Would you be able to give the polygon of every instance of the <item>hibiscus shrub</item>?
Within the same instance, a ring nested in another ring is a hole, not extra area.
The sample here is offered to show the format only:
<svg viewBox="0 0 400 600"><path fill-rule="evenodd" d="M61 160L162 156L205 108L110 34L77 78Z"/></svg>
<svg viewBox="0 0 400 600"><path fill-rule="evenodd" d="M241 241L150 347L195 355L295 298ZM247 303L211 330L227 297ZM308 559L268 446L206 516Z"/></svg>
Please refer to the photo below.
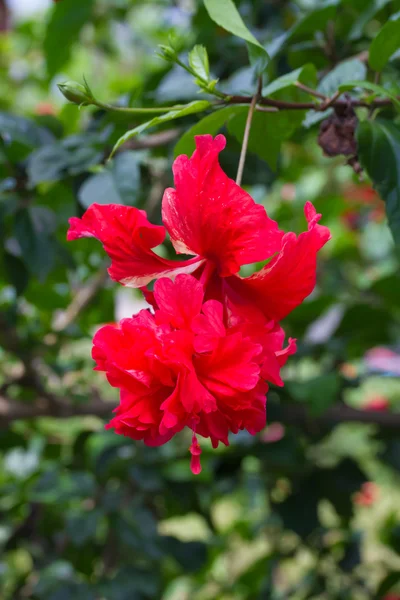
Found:
<svg viewBox="0 0 400 600"><path fill-rule="evenodd" d="M0 231L2 242L0 269L0 597L9 600L275 600L400 598L400 524L398 479L400 468L400 275L400 139L398 83L400 32L400 1L347 0L275 2L256 0L153 1L117 0L60 0L35 15L33 4L0 1Z"/></svg>

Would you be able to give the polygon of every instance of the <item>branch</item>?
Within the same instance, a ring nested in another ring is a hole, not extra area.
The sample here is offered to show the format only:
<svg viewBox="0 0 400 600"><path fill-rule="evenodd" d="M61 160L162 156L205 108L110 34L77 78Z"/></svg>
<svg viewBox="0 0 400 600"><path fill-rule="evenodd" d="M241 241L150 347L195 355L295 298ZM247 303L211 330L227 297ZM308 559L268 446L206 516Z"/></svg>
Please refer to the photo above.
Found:
<svg viewBox="0 0 400 600"><path fill-rule="evenodd" d="M325 102L289 102L278 100L268 97L263 97L258 100L258 105L274 107L280 110L311 110L320 111L325 110L326 106ZM351 98L349 101L338 98L338 92L329 100L329 105L335 107L345 107L350 105L353 107L364 107L368 108L372 107L377 108L391 105L393 101L389 98L377 98L370 102L360 99L355 99ZM252 100L252 96L246 96L234 95L226 98L225 104L250 104ZM400 96L398 98L400 101Z"/></svg>
<svg viewBox="0 0 400 600"><path fill-rule="evenodd" d="M66 329L77 319L79 315L90 303L92 301L108 279L108 272L106 268L102 268L90 279L88 283L79 289L72 301L65 311L59 313L55 318L53 324L53 331L58 332L64 331Z"/></svg>
<svg viewBox="0 0 400 600"><path fill-rule="evenodd" d="M272 402L268 409L269 415L274 420L278 420L285 424L294 425L306 428L313 426L331 426L343 423L352 422L377 425L384 429L398 431L400 430L400 413L382 412L367 410L360 410L344 404L336 404L332 406L323 413L318 415L311 415L305 406L292 404L288 405L273 405Z"/></svg>
<svg viewBox="0 0 400 600"><path fill-rule="evenodd" d="M279 421L284 424L298 426L305 429L316 426L330 427L342 423L352 422L375 425L387 430L400 431L400 413L382 412L356 409L344 404L335 404L321 415L311 415L305 406L293 404L275 404L271 403L268 407L269 420ZM40 397L36 403L31 404L19 402L2 395L0 397L0 427L6 427L14 421L25 419L34 419L42 417L52 417L62 419L81 416L90 416L105 417L110 416L115 404L104 400L94 393L92 398L87 404L73 405L67 397L57 397L57 402L53 404L49 403L48 399Z"/></svg>
<svg viewBox="0 0 400 600"><path fill-rule="evenodd" d="M178 137L182 130L178 128L174 128L146 136L142 138L134 138L129 140L118 149L117 152L128 149L136 150L145 149L150 149L165 145L173 141Z"/></svg>
<svg viewBox="0 0 400 600"><path fill-rule="evenodd" d="M80 416L96 416L101 417L110 416L114 407L112 403L108 403L98 398L94 398L90 402L80 405L71 404L69 400L65 398L57 398L57 404L50 403L47 398L41 398L34 404L23 403L8 398L4 396L0 396L0 427L4 428L14 421L19 420L34 419L42 417L68 418Z"/></svg>

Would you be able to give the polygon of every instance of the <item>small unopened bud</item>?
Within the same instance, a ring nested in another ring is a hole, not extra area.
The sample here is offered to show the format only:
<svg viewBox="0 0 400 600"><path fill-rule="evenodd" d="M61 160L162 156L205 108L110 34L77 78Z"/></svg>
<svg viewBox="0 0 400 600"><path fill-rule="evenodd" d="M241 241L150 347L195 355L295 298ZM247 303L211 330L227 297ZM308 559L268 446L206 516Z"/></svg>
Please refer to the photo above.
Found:
<svg viewBox="0 0 400 600"><path fill-rule="evenodd" d="M163 58L168 61L175 61L177 57L177 53L176 52L172 47L164 45L159 45L159 49L160 49L159 55Z"/></svg>
<svg viewBox="0 0 400 600"><path fill-rule="evenodd" d="M82 105L88 105L93 104L93 99L85 86L79 83L72 81L65 82L67 83L58 84L58 87L66 99L75 104Z"/></svg>

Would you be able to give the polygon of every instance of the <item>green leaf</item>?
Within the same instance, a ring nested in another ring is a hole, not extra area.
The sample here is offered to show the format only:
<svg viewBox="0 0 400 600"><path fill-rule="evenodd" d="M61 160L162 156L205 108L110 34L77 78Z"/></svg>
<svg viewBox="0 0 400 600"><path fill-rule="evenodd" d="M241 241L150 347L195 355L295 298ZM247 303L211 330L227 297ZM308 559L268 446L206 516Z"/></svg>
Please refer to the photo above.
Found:
<svg viewBox="0 0 400 600"><path fill-rule="evenodd" d="M369 63L372 68L377 71L382 71L388 61L394 52L400 48L400 19L395 20L390 20L380 29L370 46L369 53Z"/></svg>
<svg viewBox="0 0 400 600"><path fill-rule="evenodd" d="M263 47L248 29L242 19L233 1L231 0L204 0L204 4L211 19L218 25L232 34L245 40L249 43L259 48L268 57L267 51Z"/></svg>
<svg viewBox="0 0 400 600"><path fill-rule="evenodd" d="M372 0L366 7L363 3L363 9L358 19L354 23L350 31L349 36L349 40L355 40L361 37L367 24L376 16L379 11L392 2L392 0Z"/></svg>
<svg viewBox="0 0 400 600"><path fill-rule="evenodd" d="M215 135L229 120L231 118L238 114L242 113L247 115L248 111L248 106L240 105L232 105L211 113L202 119L188 130L184 134L177 143L174 149L174 155L175 157L181 154L185 154L190 155L195 149L195 143L194 136L198 135L207 134Z"/></svg>
<svg viewBox="0 0 400 600"><path fill-rule="evenodd" d="M29 156L27 168L30 186L34 187L40 183L57 181L69 175L77 175L87 171L102 160L104 155L104 147L105 141L101 134L88 134L84 135L76 135L70 136L61 141L46 145L36 150Z"/></svg>
<svg viewBox="0 0 400 600"><path fill-rule="evenodd" d="M262 47L257 46L247 42L247 47L250 63L253 70L256 78L260 76L266 69L269 63L270 58L265 49Z"/></svg>
<svg viewBox="0 0 400 600"><path fill-rule="evenodd" d="M37 125L34 121L4 112L0 112L0 135L6 143L10 143L14 141L28 147L33 148L52 142L54 138L53 134L46 129Z"/></svg>
<svg viewBox="0 0 400 600"><path fill-rule="evenodd" d="M136 200L136 195L138 191L140 183L140 171L136 153L131 151L127 151L117 155L114 161L101 172L93 175L88 178L79 189L78 195L81 205L87 208L95 202L101 204L123 204L134 205Z"/></svg>
<svg viewBox="0 0 400 600"><path fill-rule="evenodd" d="M111 153L110 158L114 155L118 148L132 138L149 128L163 123L169 121L199 112L202 112L208 109L211 105L210 101L202 100L194 101L181 108L170 111L160 116L155 117L149 121L144 123L125 133L116 143Z"/></svg>
<svg viewBox="0 0 400 600"><path fill-rule="evenodd" d="M315 35L315 31L321 31L325 30L327 23L335 18L337 7L341 0L323 0L318 3L318 8L307 13L297 22L296 22L288 33L287 40L291 42L310 34Z"/></svg>
<svg viewBox="0 0 400 600"><path fill-rule="evenodd" d="M297 83L304 83L305 78L308 82L311 78L314 81L316 78L316 73L315 68L312 64L308 64L293 71L283 75L270 83L262 90L262 96L270 96L276 92L287 88L292 86L296 86Z"/></svg>
<svg viewBox="0 0 400 600"><path fill-rule="evenodd" d="M32 206L16 212L14 227L14 234L22 253L21 257L25 265L32 275L36 276L43 282L54 265L55 259L55 252L54 241L52 237L56 224L54 212L44 207L38 206Z"/></svg>
<svg viewBox="0 0 400 600"><path fill-rule="evenodd" d="M52 10L50 19L47 25L44 43L44 51L46 60L48 76L52 77L63 68L69 59L72 46L76 41L82 28L91 16L94 0L69 0L66 2L60 2L55 5Z"/></svg>
<svg viewBox="0 0 400 600"><path fill-rule="evenodd" d="M190 52L188 57L189 59L189 64L198 77L202 80L208 81L209 79L210 73L208 56L206 48L202 45L196 45Z"/></svg>
<svg viewBox="0 0 400 600"><path fill-rule="evenodd" d="M185 542L171 536L167 536L160 539L169 555L173 556L177 562L181 565L185 572L194 572L199 570L207 562L207 547L205 543L198 541L189 541Z"/></svg>
<svg viewBox="0 0 400 600"><path fill-rule="evenodd" d="M23 294L29 282L30 275L24 263L19 256L16 256L10 252L4 251L3 257L4 265L8 280L14 288L17 296L19 296Z"/></svg>
<svg viewBox="0 0 400 600"><path fill-rule="evenodd" d="M400 127L386 120L376 120L374 121L365 121L359 124L356 134L357 138L359 159L385 203L388 221L396 244L400 244Z"/></svg>
<svg viewBox="0 0 400 600"><path fill-rule="evenodd" d="M333 95L338 89L340 85L347 83L353 80L362 80L366 78L367 72L366 65L358 59L351 59L343 62L338 65L324 77L321 80L317 88L319 92L327 96Z"/></svg>
<svg viewBox="0 0 400 600"><path fill-rule="evenodd" d="M359 87L376 92L377 94L386 96L390 98L398 111L400 111L400 102L397 98L396 95L389 91L385 88L377 84L366 81L353 81L353 80L339 86L339 91L350 91L357 87Z"/></svg>

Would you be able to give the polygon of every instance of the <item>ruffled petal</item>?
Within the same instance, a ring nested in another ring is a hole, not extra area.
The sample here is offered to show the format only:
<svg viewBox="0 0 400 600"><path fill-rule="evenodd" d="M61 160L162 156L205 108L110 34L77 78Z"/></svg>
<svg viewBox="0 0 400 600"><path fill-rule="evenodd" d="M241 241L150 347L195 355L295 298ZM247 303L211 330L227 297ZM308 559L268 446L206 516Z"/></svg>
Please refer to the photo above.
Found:
<svg viewBox="0 0 400 600"><path fill-rule="evenodd" d="M199 315L201 310L204 294L203 286L192 275L180 274L173 280L166 278L162 278L155 283L154 290L154 298L159 309L157 314L157 318L169 323L174 327L178 329L186 329L190 330L193 319Z"/></svg>
<svg viewBox="0 0 400 600"><path fill-rule="evenodd" d="M249 306L250 311L253 302L261 309L266 317L279 321L289 314L296 307L313 291L316 281L316 259L317 253L330 238L330 232L328 228L317 224L321 217L309 201L305 206L305 213L308 223L308 231L301 233L298 237L293 233L288 233L283 237L281 251L264 268L250 277L243 279L237 276L229 278L229 287L238 295L243 299L244 304Z"/></svg>
<svg viewBox="0 0 400 600"><path fill-rule="evenodd" d="M175 189L170 188L165 191L162 206L163 221L171 237L171 241L178 253L195 254L213 261L217 266L221 276L227 276L238 272L241 265L248 264L266 259L280 249L283 232L278 229L277 223L269 218L261 205L257 205L248 193L241 188L223 172L218 161L218 155L225 146L226 142L224 136L218 135L214 140L211 135L196 136L196 149L191 158L184 155L178 156L173 166Z"/></svg>
<svg viewBox="0 0 400 600"><path fill-rule="evenodd" d="M69 220L70 226L67 236L68 241L84 237L94 237L100 241L111 260L111 265L108 271L112 279L126 286L135 287L143 287L157 277L175 275L183 272L187 273L192 272L200 265L200 259L197 257L188 261L173 261L164 259L155 254L151 249L161 244L165 238L165 227L152 225L147 219L145 212L132 207L114 204L106 205L92 204L87 210L81 219L74 217Z"/></svg>
<svg viewBox="0 0 400 600"><path fill-rule="evenodd" d="M198 315L193 321L192 325L192 329L196 336L194 342L194 347L197 353L209 352L216 348L219 339L225 336L226 330L223 321L223 307L221 303L215 300L210 300L203 304L202 314Z"/></svg>

